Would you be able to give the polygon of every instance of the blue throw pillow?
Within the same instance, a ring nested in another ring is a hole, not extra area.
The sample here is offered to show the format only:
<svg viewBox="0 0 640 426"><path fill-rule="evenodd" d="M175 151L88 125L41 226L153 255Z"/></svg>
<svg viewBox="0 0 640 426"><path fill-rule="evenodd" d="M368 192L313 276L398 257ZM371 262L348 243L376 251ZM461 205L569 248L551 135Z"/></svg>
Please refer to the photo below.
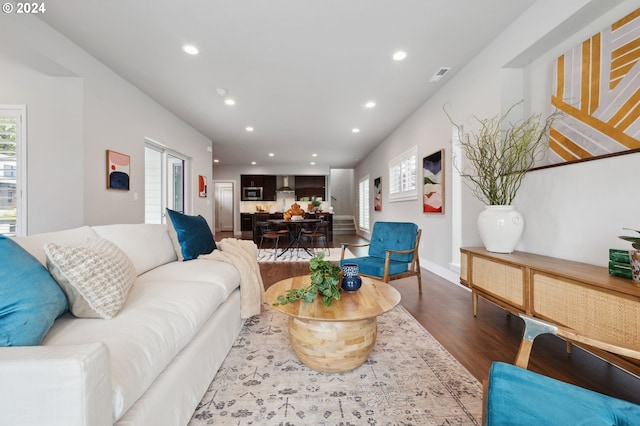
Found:
<svg viewBox="0 0 640 426"><path fill-rule="evenodd" d="M57 318L67 310L67 301L65 295L44 266L36 259L10 238L0 235L0 346L38 346Z"/></svg>
<svg viewBox="0 0 640 426"><path fill-rule="evenodd" d="M200 215L196 216L189 216L173 210L167 209L168 214L176 233L183 260L188 260L195 259L202 254L208 254L214 251L217 247L211 230L204 217Z"/></svg>

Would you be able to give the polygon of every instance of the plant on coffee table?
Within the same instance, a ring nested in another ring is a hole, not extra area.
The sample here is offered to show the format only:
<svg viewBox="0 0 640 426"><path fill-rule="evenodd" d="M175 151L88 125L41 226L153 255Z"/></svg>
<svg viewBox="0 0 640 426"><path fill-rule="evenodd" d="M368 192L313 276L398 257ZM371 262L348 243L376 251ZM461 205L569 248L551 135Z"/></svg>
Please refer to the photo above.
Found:
<svg viewBox="0 0 640 426"><path fill-rule="evenodd" d="M278 296L278 302L274 305L285 305L289 303L293 303L299 300L303 300L307 303L311 303L316 296L323 295L323 301L326 306L331 306L332 302L340 299L340 292L338 288L340 267L324 259L324 253L320 252L310 259L310 270L311 284L304 288L287 290L286 294Z"/></svg>

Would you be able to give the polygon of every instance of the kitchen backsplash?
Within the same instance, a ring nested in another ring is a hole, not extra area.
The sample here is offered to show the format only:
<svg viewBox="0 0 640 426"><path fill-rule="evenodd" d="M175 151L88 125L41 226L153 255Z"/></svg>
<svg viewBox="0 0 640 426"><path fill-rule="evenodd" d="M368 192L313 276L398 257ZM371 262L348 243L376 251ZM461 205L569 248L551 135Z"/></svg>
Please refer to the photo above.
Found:
<svg viewBox="0 0 640 426"><path fill-rule="evenodd" d="M283 212L289 209L294 202L297 202L303 210L308 211L308 201L297 201L292 197L290 198L280 198L276 201L240 201L240 211L243 213L252 213L258 211L264 211L272 213L277 212ZM322 202L321 207L320 205L322 211L329 211L329 202Z"/></svg>

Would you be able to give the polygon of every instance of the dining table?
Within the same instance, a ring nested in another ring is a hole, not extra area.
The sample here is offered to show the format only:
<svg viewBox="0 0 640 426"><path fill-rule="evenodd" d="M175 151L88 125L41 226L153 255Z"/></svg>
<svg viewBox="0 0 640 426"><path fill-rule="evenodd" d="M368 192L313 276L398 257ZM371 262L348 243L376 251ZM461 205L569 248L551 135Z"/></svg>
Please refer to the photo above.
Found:
<svg viewBox="0 0 640 426"><path fill-rule="evenodd" d="M302 237L303 231L306 226L310 224L315 224L322 221L319 219L306 218L298 220L276 219L270 219L267 221L275 225L285 225L287 229L289 238L289 243L277 256L278 258L287 252L294 249L302 249L311 256L313 255L308 246L304 244Z"/></svg>

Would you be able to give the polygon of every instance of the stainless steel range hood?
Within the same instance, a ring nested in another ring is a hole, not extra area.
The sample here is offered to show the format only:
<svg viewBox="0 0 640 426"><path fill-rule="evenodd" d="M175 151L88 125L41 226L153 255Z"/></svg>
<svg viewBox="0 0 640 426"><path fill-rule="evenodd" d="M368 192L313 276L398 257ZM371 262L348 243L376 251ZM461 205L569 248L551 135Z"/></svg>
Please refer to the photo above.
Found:
<svg viewBox="0 0 640 426"><path fill-rule="evenodd" d="M289 176L283 176L282 179L282 185L275 191L278 192L291 193L295 192L293 187L289 187Z"/></svg>

